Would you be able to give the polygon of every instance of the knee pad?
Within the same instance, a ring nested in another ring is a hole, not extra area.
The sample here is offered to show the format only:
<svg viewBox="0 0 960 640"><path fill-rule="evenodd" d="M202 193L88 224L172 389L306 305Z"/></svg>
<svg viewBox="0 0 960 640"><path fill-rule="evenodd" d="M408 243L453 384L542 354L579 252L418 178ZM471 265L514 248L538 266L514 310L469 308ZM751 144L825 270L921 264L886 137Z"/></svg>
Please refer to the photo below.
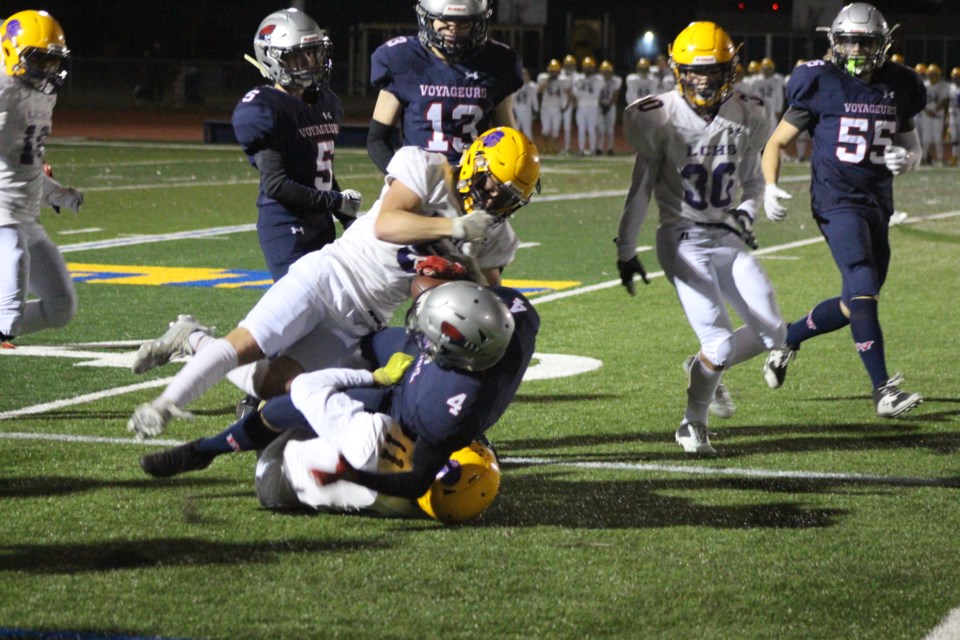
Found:
<svg viewBox="0 0 960 640"><path fill-rule="evenodd" d="M719 370L727 367L729 363L733 361L736 355L736 348L732 333L725 333L727 334L717 341L710 344L701 344L701 350L710 362Z"/></svg>

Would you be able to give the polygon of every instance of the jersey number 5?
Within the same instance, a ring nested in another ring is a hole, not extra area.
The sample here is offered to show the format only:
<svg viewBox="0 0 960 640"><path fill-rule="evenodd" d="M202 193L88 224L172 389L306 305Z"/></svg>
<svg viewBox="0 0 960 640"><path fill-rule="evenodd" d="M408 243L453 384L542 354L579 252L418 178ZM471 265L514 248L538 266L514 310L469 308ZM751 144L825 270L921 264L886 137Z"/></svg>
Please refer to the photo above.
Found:
<svg viewBox="0 0 960 640"><path fill-rule="evenodd" d="M842 117L840 121L836 154L840 161L854 164L860 163L866 156L872 164L884 165L883 155L885 148L893 143L893 138L896 131L896 122L889 120L878 120L873 123L873 143L868 146L868 142L871 126L870 120L866 118Z"/></svg>

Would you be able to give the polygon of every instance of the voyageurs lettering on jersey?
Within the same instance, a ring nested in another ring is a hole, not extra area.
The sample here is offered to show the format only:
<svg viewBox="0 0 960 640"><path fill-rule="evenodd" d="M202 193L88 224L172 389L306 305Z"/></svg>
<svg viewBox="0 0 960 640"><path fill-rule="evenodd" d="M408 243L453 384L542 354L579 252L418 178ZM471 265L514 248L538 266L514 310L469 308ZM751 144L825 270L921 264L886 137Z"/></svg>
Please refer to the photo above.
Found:
<svg viewBox="0 0 960 640"><path fill-rule="evenodd" d="M815 214L846 206L880 209L889 216L893 213L892 174L885 166L883 158L885 148L893 143L895 134L914 129L913 119L925 105L925 90L918 76L911 69L888 62L875 72L873 81L869 84L847 73L827 61L810 61L794 69L787 87L788 107L799 112L787 116L789 122L812 133L813 140L812 177L811 184L812 208Z"/></svg>
<svg viewBox="0 0 960 640"><path fill-rule="evenodd" d="M376 88L393 93L403 107L403 144L445 154L452 164L459 164L463 150L482 132L489 128L490 115L495 106L519 89L523 83L519 57L513 50L495 41L488 41L475 55L460 63L448 64L425 49L416 36L393 38L378 48L371 57L371 82Z"/></svg>

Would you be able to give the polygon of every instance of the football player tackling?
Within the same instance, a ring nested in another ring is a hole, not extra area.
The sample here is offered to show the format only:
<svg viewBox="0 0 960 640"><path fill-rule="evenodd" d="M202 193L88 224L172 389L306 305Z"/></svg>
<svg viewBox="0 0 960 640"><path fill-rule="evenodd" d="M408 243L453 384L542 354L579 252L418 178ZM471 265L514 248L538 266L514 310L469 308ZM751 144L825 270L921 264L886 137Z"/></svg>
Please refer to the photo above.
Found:
<svg viewBox="0 0 960 640"><path fill-rule="evenodd" d="M66 325L76 313L77 296L64 259L39 222L41 205L49 206L59 212L62 207L77 212L83 202L83 194L76 189L64 187L53 179L44 164L45 141L51 130L56 94L66 77L68 51L62 26L46 12L28 10L13 14L0 25L1 66L0 79L0 343L7 347L14 337ZM28 301L28 294L36 297Z"/></svg>
<svg viewBox="0 0 960 640"><path fill-rule="evenodd" d="M920 394L903 392L898 388L902 375L888 376L885 359L885 347L878 315L878 297L888 271L891 254L887 224L894 211L892 186L893 176L917 168L921 158L921 146L913 119L926 104L925 88L915 71L886 60L892 31L876 8L866 3L853 3L842 8L830 26L831 61L812 61L795 69L787 87L788 109L767 144L763 153L763 172L766 183L764 205L767 216L774 221L783 220L787 212L782 200L792 197L777 186L782 150L805 130L810 131L813 143L811 194L813 216L827 242L842 276L842 295L821 301L804 317L789 325L786 347L770 352L763 373L770 388L780 387L802 341L849 326L856 349L871 380L876 411L880 417L897 417L922 402Z"/></svg>
<svg viewBox="0 0 960 640"><path fill-rule="evenodd" d="M634 275L647 276L636 254L637 237L653 195L657 198L660 225L656 233L657 257L669 282L673 285L688 320L700 342L700 353L684 362L689 375L686 412L674 437L687 453L715 453L707 434L708 410L726 418L733 414L733 403L721 381L724 370L774 347L782 347L786 331L769 279L747 248L756 246L752 227L764 191L759 156L772 124L761 99L732 91L738 49L725 31L712 22L694 22L681 32L672 45L670 62L677 79L676 90L638 100L624 110L626 138L637 154L631 183L620 222L617 241L618 267L624 287L634 295ZM746 324L735 330L725 305L729 304Z"/></svg>

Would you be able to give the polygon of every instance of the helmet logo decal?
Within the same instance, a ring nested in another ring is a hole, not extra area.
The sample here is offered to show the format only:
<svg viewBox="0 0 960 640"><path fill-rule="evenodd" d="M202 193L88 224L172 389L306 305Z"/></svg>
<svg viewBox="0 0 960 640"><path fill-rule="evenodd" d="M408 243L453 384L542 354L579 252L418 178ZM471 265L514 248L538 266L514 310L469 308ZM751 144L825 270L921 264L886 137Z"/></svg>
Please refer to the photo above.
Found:
<svg viewBox="0 0 960 640"><path fill-rule="evenodd" d="M445 486L454 486L460 481L462 474L462 467L459 461L450 459L445 465L436 478Z"/></svg>
<svg viewBox="0 0 960 640"><path fill-rule="evenodd" d="M483 145L486 147L491 147L495 146L503 139L505 135L503 131L497 130L490 133L483 138Z"/></svg>
<svg viewBox="0 0 960 640"><path fill-rule="evenodd" d="M267 42L269 42L271 38L270 37L275 30L277 26L276 24L267 24L258 34L258 38Z"/></svg>
<svg viewBox="0 0 960 640"><path fill-rule="evenodd" d="M22 32L22 26L20 20L11 20L7 26L6 30L2 37L3 40L15 41L16 37Z"/></svg>

